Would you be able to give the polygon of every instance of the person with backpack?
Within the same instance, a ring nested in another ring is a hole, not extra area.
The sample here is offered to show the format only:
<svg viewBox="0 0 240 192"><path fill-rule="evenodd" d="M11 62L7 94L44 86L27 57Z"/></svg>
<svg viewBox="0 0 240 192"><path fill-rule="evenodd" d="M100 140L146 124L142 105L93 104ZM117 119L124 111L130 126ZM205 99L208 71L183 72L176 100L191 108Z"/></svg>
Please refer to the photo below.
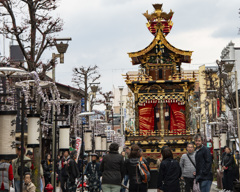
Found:
<svg viewBox="0 0 240 192"><path fill-rule="evenodd" d="M228 147L226 147L225 150L226 153L222 161L222 167L224 171L223 182L223 189L231 191L233 190L233 182L235 178L235 172L236 166L234 158L232 152L231 154L231 149Z"/></svg>
<svg viewBox="0 0 240 192"><path fill-rule="evenodd" d="M13 179L14 178L13 173L12 165L5 160L1 159L3 160L0 160L0 192L3 191L10 191L10 186L11 182Z"/></svg>
<svg viewBox="0 0 240 192"><path fill-rule="evenodd" d="M93 153L92 155L91 153L92 161L88 163L85 170L84 175L86 175L88 179L89 189L90 192L99 192L101 188L101 184L100 180L101 174L102 176L100 169L100 164L97 162L98 156L96 153Z"/></svg>
<svg viewBox="0 0 240 192"><path fill-rule="evenodd" d="M68 190L71 192L76 192L76 189L77 187L75 183L76 178L80 177L79 176L79 173L76 161L77 157L77 151L75 150L73 151L72 151L70 155L70 159L68 161L67 171L69 176L68 181Z"/></svg>
<svg viewBox="0 0 240 192"><path fill-rule="evenodd" d="M125 174L129 176L129 192L146 192L148 188L148 181L150 180L150 176L149 167L148 168L146 159L142 158L141 154L141 150L139 146L135 144L131 146L131 151L128 158L125 162ZM147 175L147 178L143 177L141 173L142 171L146 177Z"/></svg>
<svg viewBox="0 0 240 192"><path fill-rule="evenodd" d="M100 170L102 173L102 191L107 192L120 192L121 186L122 181L124 177L124 161L122 155L118 154L119 146L117 143L111 143L111 145L109 147L109 154L105 155L102 161L100 166Z"/></svg>
<svg viewBox="0 0 240 192"><path fill-rule="evenodd" d="M70 160L69 152L67 149L66 152L65 150L62 158L59 164L60 168L59 166L60 172L60 179L62 180L60 180L62 192L67 192L67 188L68 174L66 169L68 162L69 158Z"/></svg>
<svg viewBox="0 0 240 192"><path fill-rule="evenodd" d="M179 180L181 176L181 168L178 162L178 161L173 159L173 155L171 149L168 147L166 147L162 152L163 159L160 165L159 171L158 174L158 181L157 186L158 192L162 191L165 192L180 192L180 185Z"/></svg>
<svg viewBox="0 0 240 192"><path fill-rule="evenodd" d="M46 156L45 160L41 160L43 161L41 162L43 170L45 182L45 186L46 188L47 184L51 183L51 179L52 165L52 161L51 156L50 154L46 154Z"/></svg>
<svg viewBox="0 0 240 192"><path fill-rule="evenodd" d="M20 184L21 167L21 148L19 145L16 150L17 158L12 161L12 166L13 170L14 180L15 192L20 192L20 186L21 182ZM30 172L31 167L32 163L31 164L31 159L27 157L24 154L23 158L24 162L23 174L25 174L25 172ZM24 152L25 154L25 150L24 148Z"/></svg>
<svg viewBox="0 0 240 192"><path fill-rule="evenodd" d="M182 156L180 160L180 165L182 172L182 176L185 182L185 192L189 192L193 190L193 185L195 176L196 168L195 156L194 145L193 143L188 143L187 146L187 153L182 155Z"/></svg>

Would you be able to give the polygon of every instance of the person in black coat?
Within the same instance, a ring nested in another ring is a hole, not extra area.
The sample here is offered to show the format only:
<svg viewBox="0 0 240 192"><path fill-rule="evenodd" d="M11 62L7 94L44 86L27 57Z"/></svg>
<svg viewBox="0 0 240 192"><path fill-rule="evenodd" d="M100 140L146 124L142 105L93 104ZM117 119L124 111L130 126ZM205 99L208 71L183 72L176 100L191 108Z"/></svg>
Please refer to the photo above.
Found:
<svg viewBox="0 0 240 192"><path fill-rule="evenodd" d="M92 153L94 154L91 154L92 158L92 161L88 163L85 170L84 175L86 175L88 179L89 189L90 192L99 192L101 188L101 184L100 180L101 174L102 176L100 169L100 164L97 162L98 156L96 153Z"/></svg>
<svg viewBox="0 0 240 192"><path fill-rule="evenodd" d="M120 191L121 187L121 185L124 175L124 161L122 155L121 156L118 152L119 146L117 143L112 143L109 147L109 154L105 155L100 166L100 170L102 173L102 189L104 192L119 191Z"/></svg>
<svg viewBox="0 0 240 192"><path fill-rule="evenodd" d="M203 145L203 139L201 135L197 134L194 138L196 147L196 152L195 156L196 164L196 181L200 183L199 184L201 192L210 192L212 182L213 178L212 170L212 157L210 151L207 147Z"/></svg>
<svg viewBox="0 0 240 192"><path fill-rule="evenodd" d="M79 173L78 168L76 162L77 155L77 151L75 150L73 151L72 151L70 155L70 159L68 161L68 165L67 169L69 176L69 183L68 181L69 185L68 188L70 192L73 191L71 192L76 192L76 189L77 187L75 183L75 179L79 177Z"/></svg>
<svg viewBox="0 0 240 192"><path fill-rule="evenodd" d="M143 183L137 165L139 162L141 155L141 150L139 146L135 144L136 145L132 145L130 154L128 159L126 159L125 164L125 174L129 176L129 192L146 192L148 187L147 184L148 183ZM143 158L142 160L147 166L147 162L145 158ZM149 166L148 169L149 171Z"/></svg>
<svg viewBox="0 0 240 192"><path fill-rule="evenodd" d="M234 158L231 152L231 149L228 147L226 147L225 150L226 153L224 157L223 156L222 164L224 172L223 181L223 189L228 190L233 190L233 185L234 177L234 175L235 177L234 172L235 167L236 169L235 162Z"/></svg>
<svg viewBox="0 0 240 192"><path fill-rule="evenodd" d="M162 152L163 160L160 165L158 176L158 182L157 184L158 192L160 191L169 192L180 192L180 185L179 180L181 176L181 168L178 161L173 159L173 155L171 149L168 147L166 147Z"/></svg>
<svg viewBox="0 0 240 192"><path fill-rule="evenodd" d="M64 154L62 158L59 167L60 165L61 183L61 188L63 192L67 192L67 188L68 174L67 170L68 162L69 158L70 160L69 151L67 150L63 152L65 153Z"/></svg>
<svg viewBox="0 0 240 192"><path fill-rule="evenodd" d="M41 164L42 164L44 176L45 182L45 186L46 188L47 184L51 183L51 179L52 165L52 161L51 156L50 154L46 154L46 156L45 160L42 160Z"/></svg>

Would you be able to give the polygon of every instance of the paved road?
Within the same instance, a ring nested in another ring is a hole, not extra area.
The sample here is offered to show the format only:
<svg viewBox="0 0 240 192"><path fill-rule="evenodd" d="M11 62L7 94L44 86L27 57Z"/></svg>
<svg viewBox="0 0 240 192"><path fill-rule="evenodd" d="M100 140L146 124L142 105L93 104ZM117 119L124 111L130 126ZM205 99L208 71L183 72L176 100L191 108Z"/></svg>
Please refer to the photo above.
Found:
<svg viewBox="0 0 240 192"><path fill-rule="evenodd" d="M219 192L220 190L216 188L216 184L214 183L213 183L211 188L211 192ZM148 192L157 192L157 189L149 189ZM60 188L58 186L56 192L61 192Z"/></svg>
<svg viewBox="0 0 240 192"><path fill-rule="evenodd" d="M221 190L217 189L216 185L217 187L217 183L214 182L212 185L211 190L211 192L218 192ZM157 192L157 190L155 189L149 189L148 192Z"/></svg>

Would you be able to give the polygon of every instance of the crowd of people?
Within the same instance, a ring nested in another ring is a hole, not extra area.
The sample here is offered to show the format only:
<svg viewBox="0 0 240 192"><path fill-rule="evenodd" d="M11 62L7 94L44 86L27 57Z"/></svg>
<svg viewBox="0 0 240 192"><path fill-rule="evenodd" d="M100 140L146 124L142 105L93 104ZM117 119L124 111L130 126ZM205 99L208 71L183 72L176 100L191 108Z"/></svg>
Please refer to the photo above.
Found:
<svg viewBox="0 0 240 192"><path fill-rule="evenodd" d="M88 183L88 191L93 192L124 192L127 190L130 192L146 192L148 189L148 185L151 175L147 160L142 155L142 150L138 145L134 144L130 148L126 147L119 155L119 147L117 143L111 143L109 150L104 156L100 157L95 153L92 154L89 162L85 159L79 159L77 162L77 152L65 150L62 157L58 156L56 167L57 173L57 183L63 192L76 192L78 186L76 181L82 181L82 177L86 176ZM212 166L213 160L209 149L203 145L203 139L201 135L196 135L194 139L195 143L187 143L187 153L182 155L179 161L174 159L172 151L169 146L163 146L161 150L161 158L157 161L158 167L158 176L156 185L158 192L181 192L181 184L183 180L185 184L184 191L189 192L193 191L210 192L213 179ZM0 191L10 191L11 182L13 181L16 192L20 192L21 151L20 147L16 149L18 157L11 162L4 160L0 160ZM238 164L240 160L238 150L234 156L229 147L226 146L222 155L221 167L223 171L223 176L222 181L224 190L229 191L233 191L233 181L239 179ZM33 157L32 151L28 151L24 156L25 164L23 171L24 175L23 192L35 192L36 188L31 179L31 173L34 168L31 160ZM51 183L52 167L51 155L47 154L45 159L41 161L40 172L40 177L41 191L43 192L46 186Z"/></svg>

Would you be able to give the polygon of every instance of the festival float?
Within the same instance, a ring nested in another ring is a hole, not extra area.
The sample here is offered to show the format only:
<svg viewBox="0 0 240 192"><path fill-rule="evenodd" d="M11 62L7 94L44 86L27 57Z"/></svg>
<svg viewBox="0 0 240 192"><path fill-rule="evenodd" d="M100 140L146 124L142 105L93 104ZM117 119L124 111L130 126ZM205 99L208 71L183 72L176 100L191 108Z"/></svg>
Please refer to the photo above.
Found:
<svg viewBox="0 0 240 192"><path fill-rule="evenodd" d="M156 178L153 174L157 174L157 159L161 157L160 152L162 147L166 145L170 146L174 154L174 158L179 159L186 150L187 143L193 140L193 136L197 131L190 128L191 121L190 118L190 101L194 96L194 86L196 79L194 73L190 74L184 74L180 64L185 63L191 63L192 51L187 51L176 48L167 41L166 37L170 32L173 26L172 17L174 13L172 10L168 13L162 11L162 4L153 4L155 11L150 14L147 12L143 14L147 20L147 26L149 30L154 36L153 41L145 48L139 51L128 53L133 66L138 65L139 69L136 73L130 72L126 73L125 78L125 82L134 95L135 103L135 129L125 128L125 134L126 138L125 145L130 147L133 143L140 145L143 151L143 155L148 161L152 177L150 184L155 182Z"/></svg>

